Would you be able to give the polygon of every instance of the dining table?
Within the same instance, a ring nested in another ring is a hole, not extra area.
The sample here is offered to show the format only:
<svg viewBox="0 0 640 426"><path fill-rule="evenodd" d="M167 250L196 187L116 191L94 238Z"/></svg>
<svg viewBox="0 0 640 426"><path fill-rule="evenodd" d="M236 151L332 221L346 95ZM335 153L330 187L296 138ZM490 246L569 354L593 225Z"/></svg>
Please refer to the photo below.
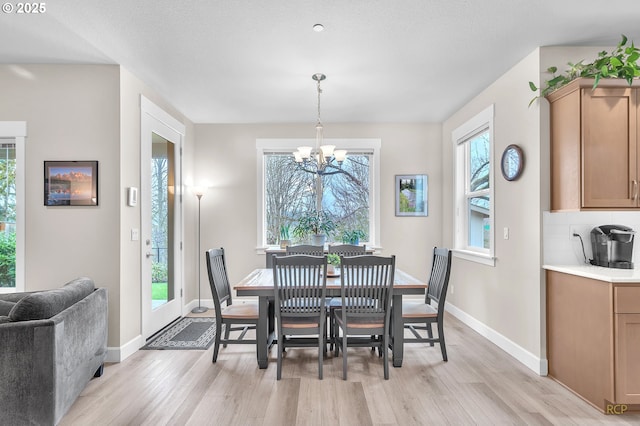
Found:
<svg viewBox="0 0 640 426"><path fill-rule="evenodd" d="M256 330L257 352L257 360L260 370L268 367L268 350L275 340L274 300L275 294L272 268L259 268L252 271L238 283L234 287L238 296L258 296L259 318ZM426 283L397 268L394 274L394 281L392 295L392 332L393 338L391 340L393 367L402 367L403 355L404 332L402 318L402 296L407 295L425 295ZM326 285L326 297L341 297L341 280L339 276L327 276Z"/></svg>

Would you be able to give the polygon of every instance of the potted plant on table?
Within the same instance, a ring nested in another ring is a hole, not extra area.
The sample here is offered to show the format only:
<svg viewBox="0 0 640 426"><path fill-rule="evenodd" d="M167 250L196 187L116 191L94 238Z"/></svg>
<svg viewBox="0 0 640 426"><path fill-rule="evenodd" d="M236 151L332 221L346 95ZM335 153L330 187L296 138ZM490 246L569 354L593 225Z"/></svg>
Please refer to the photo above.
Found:
<svg viewBox="0 0 640 426"><path fill-rule="evenodd" d="M331 253L327 254L327 276L334 276L338 275L339 268L340 264L340 257L338 254L334 253Z"/></svg>
<svg viewBox="0 0 640 426"><path fill-rule="evenodd" d="M293 235L298 239L303 240L309 236L313 237L311 242L315 245L323 245L326 241L327 236L331 234L335 229L336 225L331 218L326 212L322 211L311 210L300 218L296 226L293 231Z"/></svg>

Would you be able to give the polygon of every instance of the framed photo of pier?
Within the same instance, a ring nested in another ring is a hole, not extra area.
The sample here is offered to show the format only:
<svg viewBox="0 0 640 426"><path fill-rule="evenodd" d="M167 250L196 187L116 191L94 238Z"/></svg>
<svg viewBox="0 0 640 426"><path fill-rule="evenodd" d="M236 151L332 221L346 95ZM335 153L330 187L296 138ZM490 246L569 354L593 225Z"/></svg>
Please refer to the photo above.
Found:
<svg viewBox="0 0 640 426"><path fill-rule="evenodd" d="M395 175L395 216L428 216L428 175Z"/></svg>
<svg viewBox="0 0 640 426"><path fill-rule="evenodd" d="M98 206L98 161L44 161L44 206Z"/></svg>

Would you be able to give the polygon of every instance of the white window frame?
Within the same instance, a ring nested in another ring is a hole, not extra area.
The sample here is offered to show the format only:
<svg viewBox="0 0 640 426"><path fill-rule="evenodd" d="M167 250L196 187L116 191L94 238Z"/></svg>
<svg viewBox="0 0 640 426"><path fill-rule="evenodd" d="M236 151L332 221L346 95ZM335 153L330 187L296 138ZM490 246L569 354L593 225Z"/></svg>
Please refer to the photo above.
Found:
<svg viewBox="0 0 640 426"><path fill-rule="evenodd" d="M0 293L6 293L21 292L25 291L25 202L25 146L27 134L27 123L22 121L0 121L0 138L8 140L16 144L16 268L15 272L16 276L16 285L12 288L0 288Z"/></svg>
<svg viewBox="0 0 640 426"><path fill-rule="evenodd" d="M494 157L494 106L493 104L451 132L454 149L455 190L454 205L454 245L453 254L457 257L495 267L495 223L494 166L495 162ZM490 242L490 249L473 247L468 244L469 238L469 221L467 203L468 195L468 177L466 176L468 157L467 143L476 135L486 130L489 134L490 157L489 176L489 195L490 199L489 216L490 230L489 234Z"/></svg>
<svg viewBox="0 0 640 426"><path fill-rule="evenodd" d="M340 148L353 151L364 150L372 151L370 182L369 186L370 220L372 224L367 247L380 248L379 242L380 228L380 161L381 139L329 139L325 138L323 143L335 145ZM256 139L257 183L257 192L258 196L257 205L257 240L256 251L261 254L265 249L269 248L266 244L264 237L265 196L264 191L264 152L293 152L300 146L315 146L315 139L301 138L293 139Z"/></svg>

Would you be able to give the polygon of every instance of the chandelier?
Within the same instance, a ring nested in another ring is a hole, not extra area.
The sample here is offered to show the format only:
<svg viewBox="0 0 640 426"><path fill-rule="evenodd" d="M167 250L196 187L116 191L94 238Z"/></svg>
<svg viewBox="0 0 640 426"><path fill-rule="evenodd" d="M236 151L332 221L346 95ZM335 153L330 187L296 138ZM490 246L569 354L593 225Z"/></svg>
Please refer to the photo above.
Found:
<svg viewBox="0 0 640 426"><path fill-rule="evenodd" d="M295 161L300 169L306 172L321 175L332 175L341 172L342 164L346 158L347 150L336 150L336 145L323 145L323 126L321 120L320 97L322 92L321 85L321 81L326 80L326 75L319 73L315 73L311 78L317 82L317 90L318 98L317 105L318 115L316 127L316 144L315 148L308 146L301 146L293 153Z"/></svg>

